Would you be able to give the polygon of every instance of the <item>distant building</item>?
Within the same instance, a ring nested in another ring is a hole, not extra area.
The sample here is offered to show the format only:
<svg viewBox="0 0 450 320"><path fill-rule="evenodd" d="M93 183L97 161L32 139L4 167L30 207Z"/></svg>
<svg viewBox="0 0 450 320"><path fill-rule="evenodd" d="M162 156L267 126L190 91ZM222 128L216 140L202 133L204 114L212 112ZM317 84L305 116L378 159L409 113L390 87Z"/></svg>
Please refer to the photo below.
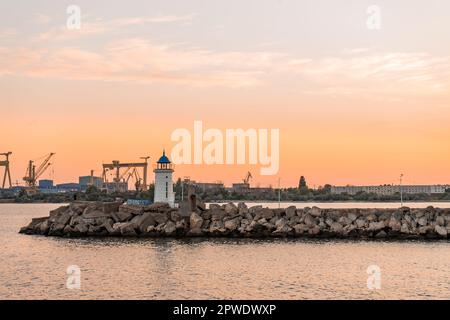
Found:
<svg viewBox="0 0 450 320"><path fill-rule="evenodd" d="M208 191L214 191L221 190L225 188L223 183L218 182L216 183L211 183L195 182L191 182L192 185L197 188L203 191L203 192Z"/></svg>
<svg viewBox="0 0 450 320"><path fill-rule="evenodd" d="M101 177L91 176L80 176L79 179L80 190L82 191L86 191L87 187L92 183L92 185L98 189L101 189L103 184L103 180ZM92 182L91 180L92 178Z"/></svg>
<svg viewBox="0 0 450 320"><path fill-rule="evenodd" d="M66 191L79 191L80 189L80 185L77 183L64 183L60 184L57 184L56 187L58 190L63 192Z"/></svg>
<svg viewBox="0 0 450 320"><path fill-rule="evenodd" d="M354 195L360 192L373 193L380 195L392 195L396 193L400 193L400 188L403 193L408 194L440 194L445 193L446 189L450 188L449 185L388 185L382 185L378 186L331 186L331 194L341 194L345 193L350 195Z"/></svg>
<svg viewBox="0 0 450 320"><path fill-rule="evenodd" d="M41 189L50 189L54 188L54 184L53 180L47 180L43 179L45 180L39 180L38 184L38 188Z"/></svg>
<svg viewBox="0 0 450 320"><path fill-rule="evenodd" d="M231 188L233 192L238 193L245 193L249 192L250 188L250 184L248 183L233 183Z"/></svg>

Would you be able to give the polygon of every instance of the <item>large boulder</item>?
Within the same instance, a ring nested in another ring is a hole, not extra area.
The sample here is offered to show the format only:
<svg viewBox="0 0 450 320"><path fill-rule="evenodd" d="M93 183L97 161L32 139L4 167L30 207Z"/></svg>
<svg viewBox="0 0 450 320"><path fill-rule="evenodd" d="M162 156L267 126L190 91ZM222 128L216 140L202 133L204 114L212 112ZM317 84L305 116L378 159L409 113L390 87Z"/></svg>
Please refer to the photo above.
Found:
<svg viewBox="0 0 450 320"><path fill-rule="evenodd" d="M384 229L386 226L384 222L382 221L378 222L370 222L369 225L368 230L371 231L378 231Z"/></svg>
<svg viewBox="0 0 450 320"><path fill-rule="evenodd" d="M144 211L144 206L138 205L130 205L124 204L119 207L119 212L128 213L128 214L137 215L142 214Z"/></svg>
<svg viewBox="0 0 450 320"><path fill-rule="evenodd" d="M70 209L74 214L75 215L81 215L89 204L89 202L85 201L77 201L70 203L69 207Z"/></svg>
<svg viewBox="0 0 450 320"><path fill-rule="evenodd" d="M445 226L445 220L443 216L439 216L437 217L436 218L436 224L439 226Z"/></svg>
<svg viewBox="0 0 450 320"><path fill-rule="evenodd" d="M330 226L330 230L335 233L342 234L343 230L343 228L342 224L338 223L339 222L335 222Z"/></svg>
<svg viewBox="0 0 450 320"><path fill-rule="evenodd" d="M113 230L116 231L114 232L119 231L122 236L136 236L137 234L135 230L136 225L134 223L128 222L125 222L121 223L115 223L113 226Z"/></svg>
<svg viewBox="0 0 450 320"><path fill-rule="evenodd" d="M308 212L311 216L316 217L320 217L322 213L321 214L321 209L315 206L313 206Z"/></svg>
<svg viewBox="0 0 450 320"><path fill-rule="evenodd" d="M190 230L200 230L202 226L203 222L203 218L200 215L195 212L192 212L190 216Z"/></svg>
<svg viewBox="0 0 450 320"><path fill-rule="evenodd" d="M285 213L286 211L286 216L287 218L291 218L295 216L296 216L296 207L294 206L288 206L290 207L286 208Z"/></svg>
<svg viewBox="0 0 450 320"><path fill-rule="evenodd" d="M165 212L170 209L170 208L169 204L165 203L153 203L153 204L143 207L143 210L146 212Z"/></svg>
<svg viewBox="0 0 450 320"><path fill-rule="evenodd" d="M268 220L273 218L274 216L274 212L273 210L268 208L265 208L260 211L260 216L265 219Z"/></svg>
<svg viewBox="0 0 450 320"><path fill-rule="evenodd" d="M316 222L314 218L313 218L309 213L304 216L304 223L308 226L310 227L316 225Z"/></svg>
<svg viewBox="0 0 450 320"><path fill-rule="evenodd" d="M36 232L37 231L40 224L48 220L50 218L46 217L42 217L38 218L32 218L32 221L26 226L21 228L19 232L19 233L32 234Z"/></svg>
<svg viewBox="0 0 450 320"><path fill-rule="evenodd" d="M224 205L224 210L227 215L234 215L238 213L238 207L233 203L228 203Z"/></svg>
<svg viewBox="0 0 450 320"><path fill-rule="evenodd" d="M250 212L253 216L254 215L263 208L262 205L255 205L257 206L253 206L249 208L249 214Z"/></svg>
<svg viewBox="0 0 450 320"><path fill-rule="evenodd" d="M168 221L164 226L163 230L165 234L169 236L174 234L175 233L177 228L175 223L171 221Z"/></svg>
<svg viewBox="0 0 450 320"><path fill-rule="evenodd" d="M120 202L105 202L102 204L103 206L102 210L104 213L108 213L117 212L122 203Z"/></svg>
<svg viewBox="0 0 450 320"><path fill-rule="evenodd" d="M209 232L214 234L215 233L224 233L226 230L223 222L219 220L215 220L217 221L212 221L209 227Z"/></svg>
<svg viewBox="0 0 450 320"><path fill-rule="evenodd" d="M122 222L129 221L133 216L134 215L130 212L126 211L117 211L119 212L115 212L111 213L111 217L113 218L115 222Z"/></svg>
<svg viewBox="0 0 450 320"><path fill-rule="evenodd" d="M226 229L232 231L234 231L239 227L240 223L240 219L238 218L233 218L235 219L226 220L224 223L225 230Z"/></svg>
<svg viewBox="0 0 450 320"><path fill-rule="evenodd" d="M211 212L211 220L214 221L218 221L223 219L225 215L225 211L224 211L221 209L213 209Z"/></svg>
<svg viewBox="0 0 450 320"><path fill-rule="evenodd" d="M157 222L156 221L154 217L152 212L144 212L141 216L137 216L139 217L136 222L138 228L140 232L145 233L149 226L155 226Z"/></svg>
<svg viewBox="0 0 450 320"><path fill-rule="evenodd" d="M439 236L444 237L446 238L448 234L447 229L441 226L437 225L435 227L435 231Z"/></svg>
<svg viewBox="0 0 450 320"><path fill-rule="evenodd" d="M244 215L248 213L249 211L248 207L247 206L244 202L239 202L238 205L238 212L240 215Z"/></svg>

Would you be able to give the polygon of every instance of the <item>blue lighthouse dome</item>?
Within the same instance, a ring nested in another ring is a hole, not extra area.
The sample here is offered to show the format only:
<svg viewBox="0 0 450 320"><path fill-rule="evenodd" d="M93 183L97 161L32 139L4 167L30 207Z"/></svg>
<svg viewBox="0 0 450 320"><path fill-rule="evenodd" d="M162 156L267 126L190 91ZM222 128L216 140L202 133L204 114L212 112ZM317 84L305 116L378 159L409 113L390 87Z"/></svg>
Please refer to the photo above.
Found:
<svg viewBox="0 0 450 320"><path fill-rule="evenodd" d="M164 149L163 154L159 159L157 162L159 164L170 164L171 162L167 156L165 155L165 151Z"/></svg>

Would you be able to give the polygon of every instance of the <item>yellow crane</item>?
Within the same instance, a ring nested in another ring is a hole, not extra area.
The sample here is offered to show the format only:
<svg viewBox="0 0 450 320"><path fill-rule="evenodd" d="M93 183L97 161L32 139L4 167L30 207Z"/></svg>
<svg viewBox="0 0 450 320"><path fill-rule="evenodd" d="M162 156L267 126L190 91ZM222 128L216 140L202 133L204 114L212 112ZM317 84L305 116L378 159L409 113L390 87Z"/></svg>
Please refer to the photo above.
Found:
<svg viewBox="0 0 450 320"><path fill-rule="evenodd" d="M27 169L25 176L23 179L25 182L27 187L29 188L28 191L35 192L36 190L36 183L39 178L46 170L51 164L49 161L53 156L56 153L51 153L46 156L44 160L36 169L36 165L35 165L33 160L30 160Z"/></svg>
<svg viewBox="0 0 450 320"><path fill-rule="evenodd" d="M4 161L0 161L0 167L4 166L5 168L2 186L2 189L6 188L5 187L6 179L8 176L9 188L11 188L12 187L10 171L9 164L9 156L13 153L11 152L8 152L4 153L0 153L1 156L5 156L6 159Z"/></svg>

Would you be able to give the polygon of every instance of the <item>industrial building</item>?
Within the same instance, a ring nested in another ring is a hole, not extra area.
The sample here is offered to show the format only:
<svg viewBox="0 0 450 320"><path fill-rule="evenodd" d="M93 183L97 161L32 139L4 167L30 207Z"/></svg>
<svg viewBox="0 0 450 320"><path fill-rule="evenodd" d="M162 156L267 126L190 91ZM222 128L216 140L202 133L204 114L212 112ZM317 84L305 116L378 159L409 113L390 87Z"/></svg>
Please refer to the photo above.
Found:
<svg viewBox="0 0 450 320"><path fill-rule="evenodd" d="M38 188L41 189L53 189L54 187L54 181L52 180L45 179L43 180L39 180L38 184Z"/></svg>
<svg viewBox="0 0 450 320"><path fill-rule="evenodd" d="M350 195L354 195L361 192L374 193L380 195L391 195L402 192L406 194L441 194L446 192L446 190L450 188L450 185L389 185L382 185L378 186L331 186L331 194L341 194L345 193Z"/></svg>
<svg viewBox="0 0 450 320"><path fill-rule="evenodd" d="M89 185L90 186L91 185L97 188L97 189L101 189L103 185L103 181L102 177L90 176L80 176L79 178L79 182L80 190L82 191L86 191Z"/></svg>

